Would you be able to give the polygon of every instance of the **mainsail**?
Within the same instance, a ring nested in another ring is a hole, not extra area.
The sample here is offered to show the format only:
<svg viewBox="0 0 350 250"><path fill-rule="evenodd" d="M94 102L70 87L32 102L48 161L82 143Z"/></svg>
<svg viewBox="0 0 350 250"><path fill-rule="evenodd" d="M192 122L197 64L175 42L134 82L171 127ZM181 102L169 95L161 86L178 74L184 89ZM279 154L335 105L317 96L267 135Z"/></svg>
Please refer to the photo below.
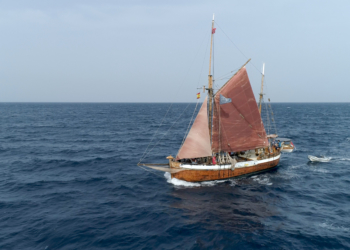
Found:
<svg viewBox="0 0 350 250"><path fill-rule="evenodd" d="M201 107L189 133L188 134L186 139L184 143L180 149L178 154L176 158L177 160L187 158L195 158L211 156L212 154L210 142L208 123L207 104L207 97L206 97Z"/></svg>
<svg viewBox="0 0 350 250"><path fill-rule="evenodd" d="M268 142L266 134L257 105L245 67L244 67L232 78L215 94L214 103L213 128L212 137L212 152L218 152L222 151L229 152L236 152L268 146Z"/></svg>

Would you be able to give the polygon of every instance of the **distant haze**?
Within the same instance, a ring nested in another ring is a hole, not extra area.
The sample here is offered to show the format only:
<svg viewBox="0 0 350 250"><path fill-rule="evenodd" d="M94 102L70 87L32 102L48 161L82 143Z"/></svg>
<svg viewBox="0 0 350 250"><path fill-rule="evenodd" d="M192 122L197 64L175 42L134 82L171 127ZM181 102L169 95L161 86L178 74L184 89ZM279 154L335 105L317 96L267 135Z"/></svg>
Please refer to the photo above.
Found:
<svg viewBox="0 0 350 250"><path fill-rule="evenodd" d="M218 87L224 83L229 72L236 70L250 58L253 60L246 67L257 98L260 87L262 63L265 62L265 96L275 102L346 102L350 100L349 68L350 48L349 43L350 1L300 1L296 0L238 1L111 1L65 1L17 1L0 1L0 102L195 102L198 89L207 83L211 21L214 12L217 25L214 44L214 76Z"/></svg>

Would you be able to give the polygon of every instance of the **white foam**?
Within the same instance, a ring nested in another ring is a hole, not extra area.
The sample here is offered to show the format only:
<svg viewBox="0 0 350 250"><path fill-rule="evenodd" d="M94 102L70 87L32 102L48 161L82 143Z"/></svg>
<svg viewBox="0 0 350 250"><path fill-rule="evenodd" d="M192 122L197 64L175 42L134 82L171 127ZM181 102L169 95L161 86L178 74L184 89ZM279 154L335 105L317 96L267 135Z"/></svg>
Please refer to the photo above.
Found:
<svg viewBox="0 0 350 250"><path fill-rule="evenodd" d="M216 185L220 183L226 182L228 180L217 180L213 181L209 181L201 182L201 185L204 186L212 186Z"/></svg>
<svg viewBox="0 0 350 250"><path fill-rule="evenodd" d="M350 228L338 225L333 224L335 223L323 222L325 223L320 223L319 226L325 228L329 230L340 231L349 232L350 230Z"/></svg>
<svg viewBox="0 0 350 250"><path fill-rule="evenodd" d="M350 161L350 158L342 157L332 157L333 160L340 161Z"/></svg>
<svg viewBox="0 0 350 250"><path fill-rule="evenodd" d="M299 165L293 165L288 168L292 169L298 169L302 167L304 165L301 164Z"/></svg>
<svg viewBox="0 0 350 250"><path fill-rule="evenodd" d="M338 160L343 161L350 161L350 158L341 158Z"/></svg>
<svg viewBox="0 0 350 250"><path fill-rule="evenodd" d="M288 168L282 170L277 172L274 176L273 174L273 178L279 178L288 180L291 179L297 179L301 177L299 173L301 171L296 171L296 169L299 169L305 166L306 165L300 164L298 165L294 165L288 166Z"/></svg>
<svg viewBox="0 0 350 250"><path fill-rule="evenodd" d="M316 168L312 171L317 172L324 173L328 173L329 171L325 169L322 169Z"/></svg>
<svg viewBox="0 0 350 250"><path fill-rule="evenodd" d="M238 183L234 180L230 180L230 186L236 186L237 184Z"/></svg>
<svg viewBox="0 0 350 250"><path fill-rule="evenodd" d="M164 175L167 180L167 182L172 184L176 186L194 187L197 187L202 186L198 183L189 182L181 180L175 178L171 178L171 174L167 172L166 171Z"/></svg>
<svg viewBox="0 0 350 250"><path fill-rule="evenodd" d="M226 182L229 181L231 186L235 186L236 184L237 183L233 180L217 180L213 181L195 182L189 182L181 180L175 178L171 178L171 174L167 172L164 175L167 180L167 182L172 184L175 186L191 187L210 186L214 186L220 183Z"/></svg>
<svg viewBox="0 0 350 250"><path fill-rule="evenodd" d="M279 174L278 173L278 177L282 178L283 179L296 179L300 178L300 175L292 171L288 170L286 172Z"/></svg>
<svg viewBox="0 0 350 250"><path fill-rule="evenodd" d="M252 179L260 184L265 185L270 185L274 184L270 181L270 178L266 175L260 175L258 176L253 176L251 177Z"/></svg>

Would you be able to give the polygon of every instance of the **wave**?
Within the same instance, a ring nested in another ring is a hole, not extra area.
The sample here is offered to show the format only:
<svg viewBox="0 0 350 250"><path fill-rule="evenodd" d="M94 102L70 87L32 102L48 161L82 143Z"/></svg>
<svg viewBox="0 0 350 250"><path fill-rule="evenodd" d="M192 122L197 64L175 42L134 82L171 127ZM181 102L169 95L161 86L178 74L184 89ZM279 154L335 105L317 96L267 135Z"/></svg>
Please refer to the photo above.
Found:
<svg viewBox="0 0 350 250"><path fill-rule="evenodd" d="M304 164L300 164L298 165L293 165L288 168L292 169L298 169L304 166Z"/></svg>
<svg viewBox="0 0 350 250"><path fill-rule="evenodd" d="M312 170L315 172L324 173L329 173L329 171L325 169L316 168Z"/></svg>
<svg viewBox="0 0 350 250"><path fill-rule="evenodd" d="M171 174L167 172L164 175L167 180L167 182L173 184L174 186L187 187L196 187L213 186L223 183L229 182L230 187L231 186L235 186L237 183L236 181L232 179L218 180L213 181L195 182L189 182L182 180L177 179L175 178L171 178Z"/></svg>
<svg viewBox="0 0 350 250"><path fill-rule="evenodd" d="M158 134L152 139L170 104L111 104L83 104L0 104L2 116L0 173L1 210L0 249L43 249L53 247L65 249L94 249L109 248L136 249L153 244L165 249L230 248L234 241L237 248L247 249L258 248L273 248L277 245L284 249L305 248L349 249L350 219L347 215L350 204L350 195L347 191L350 184L350 154L348 150L350 143L350 135L347 125L350 121L350 107L345 104L276 104L275 113L278 132L295 143L297 150L290 154L283 154L278 168L272 171L225 180L194 183L171 178L170 173L151 171L145 173L135 165L152 140L148 150L154 148L146 157L148 162L164 163L166 155L177 153L193 112L184 113L180 122L156 145L161 138ZM308 163L308 154L324 154L334 158L328 163ZM158 131L164 133L174 122L175 112L170 112ZM175 104L176 111L181 111L185 104ZM335 115L325 116L321 112Z"/></svg>
<svg viewBox="0 0 350 250"><path fill-rule="evenodd" d="M300 175L290 170L286 170L288 171L282 173L278 173L277 176L282 179L288 180L293 179L299 179L300 177Z"/></svg>
<svg viewBox="0 0 350 250"><path fill-rule="evenodd" d="M350 232L350 228L348 227L343 227L345 226L335 224L335 223L324 222L319 224L320 227L328 229L328 230L337 231Z"/></svg>
<svg viewBox="0 0 350 250"><path fill-rule="evenodd" d="M197 187L201 186L200 183L196 183L188 182L174 178L171 178L171 174L167 172L164 175L164 176L167 180L167 182L172 184L176 186L193 187Z"/></svg>
<svg viewBox="0 0 350 250"><path fill-rule="evenodd" d="M266 175L260 175L252 176L251 179L252 179L260 184L264 185L268 185L269 186L273 184L270 179L268 175L264 174Z"/></svg>
<svg viewBox="0 0 350 250"><path fill-rule="evenodd" d="M350 161L350 158L339 158L336 160L343 161Z"/></svg>
<svg viewBox="0 0 350 250"><path fill-rule="evenodd" d="M334 156L331 156L332 160L330 161L350 161L350 158L338 156L332 157Z"/></svg>

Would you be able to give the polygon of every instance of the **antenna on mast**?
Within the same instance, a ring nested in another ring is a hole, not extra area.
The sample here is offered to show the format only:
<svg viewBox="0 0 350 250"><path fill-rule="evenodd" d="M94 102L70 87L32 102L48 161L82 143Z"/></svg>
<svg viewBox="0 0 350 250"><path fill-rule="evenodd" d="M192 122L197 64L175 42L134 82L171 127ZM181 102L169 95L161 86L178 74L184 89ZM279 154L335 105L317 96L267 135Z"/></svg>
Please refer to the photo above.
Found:
<svg viewBox="0 0 350 250"><path fill-rule="evenodd" d="M264 75L264 71L265 63L263 63L262 75Z"/></svg>

